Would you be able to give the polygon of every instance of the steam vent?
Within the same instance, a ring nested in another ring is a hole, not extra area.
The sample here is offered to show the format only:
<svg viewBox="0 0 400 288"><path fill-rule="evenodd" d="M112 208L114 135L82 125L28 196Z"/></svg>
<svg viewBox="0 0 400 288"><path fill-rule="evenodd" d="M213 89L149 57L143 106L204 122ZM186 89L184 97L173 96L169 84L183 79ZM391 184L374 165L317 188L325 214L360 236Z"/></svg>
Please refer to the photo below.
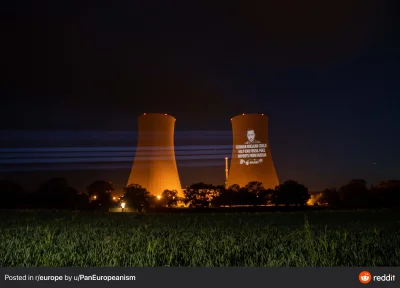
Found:
<svg viewBox="0 0 400 288"><path fill-rule="evenodd" d="M127 185L134 184L138 184L147 189L151 194L156 196L161 195L165 189L178 191L178 196L183 196L183 193L178 173L175 156L174 147L174 136L175 118L166 114L146 113L138 117L138 126L139 126L137 147L133 164Z"/></svg>
<svg viewBox="0 0 400 288"><path fill-rule="evenodd" d="M276 171L272 160L270 146L268 138L268 117L261 114L242 114L232 118L233 144L232 155L229 173L227 183L227 188L234 184L238 184L242 187L252 181L256 181L261 182L265 188L275 188L279 183Z"/></svg>

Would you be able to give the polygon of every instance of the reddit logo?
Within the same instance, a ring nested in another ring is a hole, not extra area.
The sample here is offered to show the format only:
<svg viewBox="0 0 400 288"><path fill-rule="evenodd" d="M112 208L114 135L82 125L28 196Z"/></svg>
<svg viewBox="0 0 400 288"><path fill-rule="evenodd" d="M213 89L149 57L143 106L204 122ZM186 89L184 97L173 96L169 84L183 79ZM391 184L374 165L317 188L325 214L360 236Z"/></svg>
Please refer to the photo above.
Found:
<svg viewBox="0 0 400 288"><path fill-rule="evenodd" d="M372 279L372 277L370 273L366 271L364 271L359 274L359 280L362 284L366 284L370 282Z"/></svg>

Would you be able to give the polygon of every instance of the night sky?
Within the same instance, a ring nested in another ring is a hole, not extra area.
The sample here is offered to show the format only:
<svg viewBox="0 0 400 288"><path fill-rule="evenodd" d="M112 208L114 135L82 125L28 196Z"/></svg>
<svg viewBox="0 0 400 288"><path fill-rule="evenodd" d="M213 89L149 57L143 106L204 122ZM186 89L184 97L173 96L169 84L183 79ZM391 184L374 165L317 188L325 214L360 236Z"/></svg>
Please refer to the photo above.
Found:
<svg viewBox="0 0 400 288"><path fill-rule="evenodd" d="M243 113L263 113L269 117L269 139L273 158L280 182L293 178L313 190L339 186L354 178L364 179L371 185L381 180L400 179L400 100L399 45L393 7L382 1L305 1L261 1L269 4L223 2L219 5L202 1L162 2L144 1L16 1L2 5L2 63L0 119L0 178L18 181L26 189L35 189L41 182L53 177L65 177L72 186L80 190L95 180L113 181L118 190L126 184L135 150L137 117L144 112L168 113L176 118L175 145L190 150L199 158L192 161L181 161L189 154L182 153L177 162L182 184L186 185L200 181L216 184L224 184L224 156L230 157L232 141L230 117ZM221 156L221 160L194 153L199 145Z"/></svg>

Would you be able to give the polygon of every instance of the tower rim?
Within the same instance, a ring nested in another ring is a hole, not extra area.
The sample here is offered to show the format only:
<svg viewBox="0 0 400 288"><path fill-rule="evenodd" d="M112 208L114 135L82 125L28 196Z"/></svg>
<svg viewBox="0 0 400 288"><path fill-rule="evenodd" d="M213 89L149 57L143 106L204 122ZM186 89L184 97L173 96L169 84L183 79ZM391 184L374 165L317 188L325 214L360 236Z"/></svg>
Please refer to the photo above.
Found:
<svg viewBox="0 0 400 288"><path fill-rule="evenodd" d="M244 113L242 114L238 114L234 116L231 117L231 121L232 120L236 118L248 116L255 116L266 117L264 118L269 119L269 117L264 114L260 113Z"/></svg>
<svg viewBox="0 0 400 288"><path fill-rule="evenodd" d="M144 112L146 113L141 113L143 114L139 115L139 117L152 116L164 116L164 117L166 116L174 119L175 120L177 119L173 116L167 113L155 113L149 112L151 113Z"/></svg>

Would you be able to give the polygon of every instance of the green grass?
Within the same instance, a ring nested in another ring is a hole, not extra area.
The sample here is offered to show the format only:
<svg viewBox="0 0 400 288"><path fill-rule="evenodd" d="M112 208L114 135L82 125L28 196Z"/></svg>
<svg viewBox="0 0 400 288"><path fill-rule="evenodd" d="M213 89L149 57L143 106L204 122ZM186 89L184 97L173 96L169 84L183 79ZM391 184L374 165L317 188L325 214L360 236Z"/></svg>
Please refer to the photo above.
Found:
<svg viewBox="0 0 400 288"><path fill-rule="evenodd" d="M257 213L253 214L201 214L139 215L128 213L108 213L104 214L63 212L0 212L0 266L124 266L148 267L161 266L181 267L194 266L198 267L245 266L255 267L310 266L400 266L400 214L388 211L384 212L363 211L359 212Z"/></svg>

